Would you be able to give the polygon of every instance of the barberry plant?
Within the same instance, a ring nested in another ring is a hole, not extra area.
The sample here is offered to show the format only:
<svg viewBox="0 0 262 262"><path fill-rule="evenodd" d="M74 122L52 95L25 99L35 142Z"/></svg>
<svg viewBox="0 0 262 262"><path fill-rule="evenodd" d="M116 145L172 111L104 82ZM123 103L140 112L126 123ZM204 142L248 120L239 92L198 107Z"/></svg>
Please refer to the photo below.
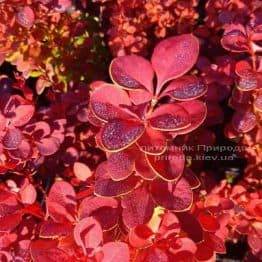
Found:
<svg viewBox="0 0 262 262"><path fill-rule="evenodd" d="M194 0L115 0L1 0L0 8L0 261L46 262L55 261L74 262L155 262L211 262L229 260L251 262L262 260L262 201L261 196L262 146L262 5L260 0L206 0L202 1Z"/></svg>

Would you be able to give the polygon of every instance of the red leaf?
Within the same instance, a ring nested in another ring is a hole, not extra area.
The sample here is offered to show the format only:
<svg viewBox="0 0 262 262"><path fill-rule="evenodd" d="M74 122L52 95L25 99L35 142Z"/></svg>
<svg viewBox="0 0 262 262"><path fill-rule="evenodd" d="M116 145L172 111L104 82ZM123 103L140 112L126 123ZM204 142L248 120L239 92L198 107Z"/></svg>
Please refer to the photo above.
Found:
<svg viewBox="0 0 262 262"><path fill-rule="evenodd" d="M108 172L110 176L114 181L118 181L126 179L127 177L131 175L134 170L135 160L136 158L135 153L130 150L124 150L126 151L122 151L110 154L108 158L107 163Z"/></svg>
<svg viewBox="0 0 262 262"><path fill-rule="evenodd" d="M51 239L58 238L67 236L71 236L73 232L73 225L70 223L58 223L51 221L44 221L41 226L40 231L40 236L46 238L53 238Z"/></svg>
<svg viewBox="0 0 262 262"><path fill-rule="evenodd" d="M21 210L23 214L27 214L27 215L29 214L41 219L43 219L44 215L44 213L39 204L40 203L35 202L35 203L28 205L27 205Z"/></svg>
<svg viewBox="0 0 262 262"><path fill-rule="evenodd" d="M171 250L170 250L172 254L176 254L187 251L189 253L194 254L196 252L197 248L196 244L189 238L181 237L183 238L177 238L173 244L172 242L172 245ZM180 254L179 257L183 255L181 254ZM189 256L190 258L190 255Z"/></svg>
<svg viewBox="0 0 262 262"><path fill-rule="evenodd" d="M262 95L258 95L254 101L254 106L256 110L262 113Z"/></svg>
<svg viewBox="0 0 262 262"><path fill-rule="evenodd" d="M19 213L7 215L3 217L0 218L0 232L10 232L19 225L22 220L22 215L19 211Z"/></svg>
<svg viewBox="0 0 262 262"><path fill-rule="evenodd" d="M170 150L159 156L150 155L146 155L146 156L148 163L152 169L158 176L167 181L173 181L179 179L183 172L184 168L185 161L185 157L181 149L177 147L173 146Z"/></svg>
<svg viewBox="0 0 262 262"><path fill-rule="evenodd" d="M29 120L33 117L35 110L34 106L32 105L19 105L15 110L15 115L12 119L12 124L17 127L23 126L24 125L29 122Z"/></svg>
<svg viewBox="0 0 262 262"><path fill-rule="evenodd" d="M116 152L124 149L128 147L134 143L140 138L144 131L145 130L144 125L137 121L115 119L106 124L102 127L101 134L101 140L102 144L106 150Z"/></svg>
<svg viewBox="0 0 262 262"><path fill-rule="evenodd" d="M184 101L192 100L204 95L207 91L207 85L201 80L195 76L193 75L186 75L172 81L165 90L163 94L164 95L168 95L177 100Z"/></svg>
<svg viewBox="0 0 262 262"><path fill-rule="evenodd" d="M104 230L108 230L112 228L117 224L119 217L119 211L118 202L116 199L107 197L101 197L92 196L85 198L81 203L79 207L79 215L80 219L82 219L91 216L95 218L100 224Z"/></svg>
<svg viewBox="0 0 262 262"><path fill-rule="evenodd" d="M174 133L179 134L186 134L191 132L196 129L205 121L207 114L207 109L206 105L202 102L198 100L193 100L195 101L189 101L183 102L178 105L182 106L189 114L189 117L191 122L190 126L183 129L179 130Z"/></svg>
<svg viewBox="0 0 262 262"><path fill-rule="evenodd" d="M54 221L59 222L70 221L74 221L74 218L76 206L76 197L75 192L73 188L69 183L62 181L56 181L51 188L47 198L46 203L49 215L53 218Z"/></svg>
<svg viewBox="0 0 262 262"><path fill-rule="evenodd" d="M251 91L257 88L258 88L259 84L258 78L256 72L255 72L252 70L247 70L243 72L242 70L241 74L242 74L238 82L237 88L242 91Z"/></svg>
<svg viewBox="0 0 262 262"><path fill-rule="evenodd" d="M224 35L221 41L222 46L227 50L231 51L232 52L245 52L249 50L248 44L248 40L245 32L245 28L241 25L240 24L234 25L232 24L227 27L224 33Z"/></svg>
<svg viewBox="0 0 262 262"><path fill-rule="evenodd" d="M51 137L49 138L45 138L41 139L41 141L36 143L40 153L44 156L46 156L53 155L59 148L60 144L58 140L58 139Z"/></svg>
<svg viewBox="0 0 262 262"><path fill-rule="evenodd" d="M137 258L137 262L170 262L170 260L167 253L163 250L159 248L155 247L151 247L151 248L144 249L139 255Z"/></svg>
<svg viewBox="0 0 262 262"><path fill-rule="evenodd" d="M147 127L143 135L138 139L137 144L139 146L140 150L148 154L159 155L163 153L166 149L167 145L166 139L167 140L163 133L153 129L149 127Z"/></svg>
<svg viewBox="0 0 262 262"><path fill-rule="evenodd" d="M68 255L62 250L57 247L58 243L54 240L37 240L32 242L31 243L30 251L31 253L32 259L35 261L47 262L54 261L59 261L68 262L72 261L69 255Z"/></svg>
<svg viewBox="0 0 262 262"><path fill-rule="evenodd" d="M197 250L195 256L198 262L199 261L207 261L213 258L214 254L214 252L212 248L209 244L204 241L197 244ZM212 261L214 261L213 259Z"/></svg>
<svg viewBox="0 0 262 262"><path fill-rule="evenodd" d="M145 154L141 153L137 158L137 160L135 162L135 169L137 173L137 175L141 176L144 180L153 180L156 176L155 172L152 169L149 165Z"/></svg>
<svg viewBox="0 0 262 262"><path fill-rule="evenodd" d="M158 84L157 85L157 94L160 91L162 86L167 82L172 79L177 78L183 75L191 69L196 62L198 56L199 50L199 43L196 37L191 34L186 34L178 36L171 37L160 42L155 48L152 57L152 64L155 71L157 75Z"/></svg>
<svg viewBox="0 0 262 262"><path fill-rule="evenodd" d="M47 122L43 121L40 121L35 123L27 125L26 125L25 129L24 129L26 133L27 133L34 136L37 139L35 140L40 139L49 135L50 135L51 131L50 126Z"/></svg>
<svg viewBox="0 0 262 262"><path fill-rule="evenodd" d="M172 261L187 262L191 262L195 261L194 256L194 254L192 252L188 251L180 251L174 254L172 254Z"/></svg>
<svg viewBox="0 0 262 262"><path fill-rule="evenodd" d="M235 73L240 77L244 77L246 72L252 70L252 67L250 63L248 62L250 61L245 60L241 60L237 62L235 66Z"/></svg>
<svg viewBox="0 0 262 262"><path fill-rule="evenodd" d="M21 188L21 190L19 192L21 198L21 202L24 204L32 204L36 201L37 193L34 186L31 184L26 185L25 187Z"/></svg>
<svg viewBox="0 0 262 262"><path fill-rule="evenodd" d="M122 214L124 223L128 228L132 228L142 224L146 224L150 219L153 213L154 208L154 204L150 194L147 192L146 188L141 187L133 191L122 199L121 203L123 210Z"/></svg>
<svg viewBox="0 0 262 262"><path fill-rule="evenodd" d="M233 116L232 121L232 125L235 130L240 133L244 133L248 132L253 129L256 125L257 124L256 117L252 112L247 112L243 113L239 112L236 112Z"/></svg>
<svg viewBox="0 0 262 262"><path fill-rule="evenodd" d="M131 245L132 246L136 248L144 248L149 246L153 244L152 239L153 241L154 234L151 230L147 225L138 225L137 227L130 229L129 234L129 242Z"/></svg>
<svg viewBox="0 0 262 262"><path fill-rule="evenodd" d="M113 262L118 261L125 262L129 262L130 260L129 248L127 244L122 242L109 242L102 246L103 258L103 262Z"/></svg>
<svg viewBox="0 0 262 262"><path fill-rule="evenodd" d="M2 140L3 146L8 149L10 150L14 150L18 148L22 141L23 137L23 136L20 130L16 128L11 128L9 129L8 129Z"/></svg>
<svg viewBox="0 0 262 262"><path fill-rule="evenodd" d="M152 195L155 201L160 205L165 208L169 210L172 210L177 212L181 212L190 209L193 199L193 194L191 189L189 185L186 181L185 179L181 178L177 183L171 182L166 182L162 180L158 179L153 180L151 185L151 189Z"/></svg>
<svg viewBox="0 0 262 262"><path fill-rule="evenodd" d="M133 91L129 91L129 95L130 99L131 100L133 104L138 105L145 103L146 103L150 102L153 98L153 94L148 91L144 89L140 89Z"/></svg>
<svg viewBox="0 0 262 262"><path fill-rule="evenodd" d="M92 173L89 167L85 164L81 162L75 162L73 168L74 173L77 178L81 181L85 181L92 176Z"/></svg>
<svg viewBox="0 0 262 262"><path fill-rule="evenodd" d="M158 232L161 236L161 238L168 238L171 236L179 234L181 230L178 218L177 217L174 213L170 212L167 212L161 216L162 221L161 222L159 229L158 227Z"/></svg>
<svg viewBox="0 0 262 262"><path fill-rule="evenodd" d="M174 131L182 129L188 127L190 124L190 120L188 112L182 107L176 104L164 104L157 108L151 115L149 119L149 122L152 127L153 128L158 130L167 131Z"/></svg>
<svg viewBox="0 0 262 262"><path fill-rule="evenodd" d="M225 254L226 252L225 242L220 238L214 234L210 233L212 234L207 234L206 239L207 237L207 242L209 243L212 248L216 253Z"/></svg>
<svg viewBox="0 0 262 262"><path fill-rule="evenodd" d="M195 189L199 187L201 183L200 182L200 181L193 171L191 169L187 168L185 168L183 176L189 184L191 188L191 189Z"/></svg>
<svg viewBox="0 0 262 262"><path fill-rule="evenodd" d="M198 220L205 231L212 232L214 232L219 229L220 226L216 218L211 215L207 213L201 212L198 216Z"/></svg>
<svg viewBox="0 0 262 262"><path fill-rule="evenodd" d="M197 243L202 241L204 239L203 230L199 222L192 214L186 212L184 213L176 213L176 215L179 219L180 225L181 225L181 229L186 233L188 237L192 239L193 241Z"/></svg>
<svg viewBox="0 0 262 262"><path fill-rule="evenodd" d="M17 22L22 26L28 29L32 27L34 23L35 19L35 16L33 10L28 6L24 6L26 7L22 7L17 14L16 17Z"/></svg>
<svg viewBox="0 0 262 262"><path fill-rule="evenodd" d="M96 179L95 182L94 190L96 195L101 196L110 197L122 195L126 194L133 190L137 184L139 180L139 178L133 175L129 177L125 180L119 181L121 182L113 181L108 173L107 164L107 162L102 162L98 167L95 174Z"/></svg>
<svg viewBox="0 0 262 262"><path fill-rule="evenodd" d="M20 206L17 200L17 198L15 194L8 191L2 189L1 191L0 189L0 217L4 217L5 216L13 213L20 209Z"/></svg>
<svg viewBox="0 0 262 262"><path fill-rule="evenodd" d="M102 243L103 239L103 234L102 229L100 225L95 219L91 217L87 217L79 221L76 225L74 229L74 238L77 245L81 247L86 256L89 252L94 250Z"/></svg>
<svg viewBox="0 0 262 262"><path fill-rule="evenodd" d="M248 236L247 240L248 242L249 247L256 253L257 253L261 252L262 248L262 242L261 235L256 234L252 233L249 233Z"/></svg>
<svg viewBox="0 0 262 262"><path fill-rule="evenodd" d="M152 81L154 76L154 72L150 63L142 57L135 55L130 55L128 56L124 56L115 58L111 63L109 71L111 75L111 79L117 84L125 88L130 90L141 89L145 88L153 94L153 85Z"/></svg>
<svg viewBox="0 0 262 262"><path fill-rule="evenodd" d="M90 102L90 107L95 116L99 119L104 121L108 121L112 119L119 118L127 118L128 114L122 109L120 109L119 105L131 105L131 104L130 100L126 91L120 89L115 86L107 84L105 84L100 87L96 89L91 93Z"/></svg>

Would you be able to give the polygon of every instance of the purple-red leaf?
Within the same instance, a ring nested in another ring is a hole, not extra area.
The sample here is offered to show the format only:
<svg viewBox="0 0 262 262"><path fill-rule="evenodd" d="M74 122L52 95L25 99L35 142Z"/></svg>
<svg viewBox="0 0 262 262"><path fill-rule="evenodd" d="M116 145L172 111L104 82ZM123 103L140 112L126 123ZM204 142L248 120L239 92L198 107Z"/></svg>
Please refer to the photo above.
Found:
<svg viewBox="0 0 262 262"><path fill-rule="evenodd" d="M248 132L253 129L256 125L257 123L256 116L251 112L246 112L242 113L240 112L236 112L233 116L232 121L232 125L235 130L240 133L244 133Z"/></svg>
<svg viewBox="0 0 262 262"><path fill-rule="evenodd" d="M153 85L152 81L154 76L154 72L150 63L142 57L135 55L131 55L127 56L124 56L116 58L111 62L110 68L110 72L112 80L117 84L129 90L144 89L146 88L148 91L153 92Z"/></svg>
<svg viewBox="0 0 262 262"><path fill-rule="evenodd" d="M191 188L191 189L195 189L199 187L201 183L200 182L200 181L194 172L189 168L185 168L183 176L189 184Z"/></svg>
<svg viewBox="0 0 262 262"><path fill-rule="evenodd" d="M137 144L139 146L140 150L148 154L156 155L160 155L161 154L166 150L167 144L165 135L161 132L157 130L155 130L149 127L147 127L143 135L138 139Z"/></svg>
<svg viewBox="0 0 262 262"><path fill-rule="evenodd" d="M168 81L179 77L183 75L191 69L196 62L198 56L199 50L199 44L198 39L191 34L186 34L178 36L171 37L160 42L155 48L152 57L152 64L157 76L158 83L157 88L157 92L159 92L164 84Z"/></svg>
<svg viewBox="0 0 262 262"><path fill-rule="evenodd" d="M28 29L29 29L33 26L35 19L35 15L33 11L29 6L24 6L26 7L22 7L17 14L16 17L17 22L22 26Z"/></svg>
<svg viewBox="0 0 262 262"><path fill-rule="evenodd" d="M192 214L185 212L181 213L176 213L176 214L179 219L179 223L180 221L181 228L187 235L190 238L196 243L200 242L204 239L203 230L198 220Z"/></svg>
<svg viewBox="0 0 262 262"><path fill-rule="evenodd" d="M167 209L176 211L177 212L181 212L189 209L191 206L193 199L193 193L190 187L190 186L185 179L181 178L178 182L167 182L160 179L156 179L152 182L151 187L151 191L154 199L158 204Z"/></svg>
<svg viewBox="0 0 262 262"><path fill-rule="evenodd" d="M205 104L201 101L197 100L192 100L194 101L186 101L179 104L181 106L189 113L190 122L191 121L189 126L183 129L179 130L174 133L179 134L186 134L191 132L196 129L205 121L207 114L207 108Z"/></svg>
<svg viewBox="0 0 262 262"><path fill-rule="evenodd" d="M232 24L227 27L224 33L224 35L221 41L222 46L227 50L231 51L232 52L245 52L249 50L248 42L248 38L245 32L245 30L243 26L239 24L238 25L234 25Z"/></svg>
<svg viewBox="0 0 262 262"><path fill-rule="evenodd" d="M79 221L76 225L74 229L74 238L77 245L81 247L83 251L86 255L91 251L95 250L102 242L103 238L103 234L102 229L99 223L95 219L91 217L87 217Z"/></svg>
<svg viewBox="0 0 262 262"><path fill-rule="evenodd" d="M127 113L118 106L123 105L131 105L131 104L130 100L126 91L120 89L113 85L107 84L103 84L92 92L90 99L90 107L95 116L101 120L105 121L109 121L110 119L119 118L125 118L127 117Z"/></svg>
<svg viewBox="0 0 262 262"><path fill-rule="evenodd" d="M139 225L146 224L150 219L153 213L154 208L154 204L151 196L147 190L146 189L146 188L141 187L133 191L122 199L121 203L123 210L122 217L123 215L123 221L125 225L129 228L132 228Z"/></svg>
<svg viewBox="0 0 262 262"><path fill-rule="evenodd" d="M101 130L101 141L103 146L106 150L116 152L128 147L134 143L139 139L143 133L145 129L143 124L137 121L132 120L128 120L114 119L108 123L103 126Z"/></svg>
<svg viewBox="0 0 262 262"><path fill-rule="evenodd" d="M255 109L259 111L260 112L262 112L262 94L257 97L256 98L254 101L254 105Z"/></svg>
<svg viewBox="0 0 262 262"><path fill-rule="evenodd" d="M101 261L106 262L114 262L118 261L125 262L129 262L130 260L129 248L127 244L122 242L109 242L102 246L103 260Z"/></svg>
<svg viewBox="0 0 262 262"><path fill-rule="evenodd" d="M108 171L110 175L113 180L118 181L125 179L129 176L131 175L134 170L135 160L136 157L134 153L130 150L124 150L126 151L122 151L110 154L108 158L107 165Z"/></svg>
<svg viewBox="0 0 262 262"><path fill-rule="evenodd" d="M10 150L13 150L18 148L21 143L23 138L22 134L20 130L16 128L10 128L6 133L3 138L2 141L4 147Z"/></svg>
<svg viewBox="0 0 262 262"><path fill-rule="evenodd" d="M164 104L157 108L151 115L149 119L149 122L152 127L153 128L158 130L167 131L174 131L182 129L188 127L190 124L190 120L188 112L181 106L176 104Z"/></svg>
<svg viewBox="0 0 262 262"><path fill-rule="evenodd" d="M48 138L44 138L40 140L41 141L36 143L40 153L41 154L44 156L46 156L53 155L59 148L60 144L58 140L58 139L52 137Z"/></svg>
<svg viewBox="0 0 262 262"><path fill-rule="evenodd" d="M30 252L33 260L34 261L39 261L43 262L54 261L59 261L68 262L72 261L69 255L67 254L62 250L58 248L58 242L54 240L38 240L31 242Z"/></svg>
<svg viewBox="0 0 262 262"><path fill-rule="evenodd" d="M203 95L207 92L207 85L201 80L195 76L193 75L186 75L172 81L165 90L163 95L168 95L177 100L184 101L195 99Z"/></svg>
<svg viewBox="0 0 262 262"><path fill-rule="evenodd" d="M147 160L150 166L157 175L163 179L167 181L173 181L178 179L182 174L184 169L185 157L182 150L179 148L174 146L173 148L168 151L167 151L163 154L158 156L150 155L146 155Z"/></svg>
<svg viewBox="0 0 262 262"><path fill-rule="evenodd" d="M96 179L95 182L94 191L97 196L99 196L112 197L126 194L133 190L137 184L139 180L139 178L133 175L129 177L125 180L119 181L113 181L110 176L108 172L107 166L107 162L102 162L98 167L95 174Z"/></svg>
<svg viewBox="0 0 262 262"><path fill-rule="evenodd" d="M35 110L34 106L30 105L19 105L15 110L15 115L12 119L12 124L17 127L23 126L24 125L29 122L29 121L32 117L34 114Z"/></svg>
<svg viewBox="0 0 262 262"><path fill-rule="evenodd" d="M144 180L153 180L156 176L155 172L152 169L148 163L147 159L145 154L141 153L138 157L136 161L135 162L135 169L137 173L137 175L141 176Z"/></svg>
<svg viewBox="0 0 262 262"><path fill-rule="evenodd" d="M104 230L108 230L112 228L117 224L119 217L119 211L118 202L116 199L108 197L101 197L91 196L86 198L85 198L81 203L79 207L79 218L81 219L92 216L93 217L98 221Z"/></svg>
<svg viewBox="0 0 262 262"><path fill-rule="evenodd" d="M62 181L56 181L51 188L47 198L46 203L48 211L48 214L52 217L54 221L59 222L70 221L74 221L74 217L76 206L76 197L75 192L73 188L69 183Z"/></svg>

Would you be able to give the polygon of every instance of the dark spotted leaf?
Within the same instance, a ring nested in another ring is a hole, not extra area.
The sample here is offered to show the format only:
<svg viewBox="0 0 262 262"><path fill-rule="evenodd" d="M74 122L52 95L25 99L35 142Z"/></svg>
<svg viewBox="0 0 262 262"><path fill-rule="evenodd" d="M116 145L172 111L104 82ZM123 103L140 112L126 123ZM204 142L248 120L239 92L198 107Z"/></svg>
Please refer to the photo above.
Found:
<svg viewBox="0 0 262 262"><path fill-rule="evenodd" d="M180 36L171 37L160 42L155 48L152 57L152 64L157 76L157 94L160 91L162 86L167 82L171 80L179 77L183 75L191 69L196 62L198 56L199 50L199 44L198 39L191 34L178 35Z"/></svg>
<svg viewBox="0 0 262 262"><path fill-rule="evenodd" d="M153 129L155 129L163 131L174 131L182 129L188 127L190 124L190 118L188 113L182 106L175 104L164 104L157 108L151 115L149 119L149 122Z"/></svg>
<svg viewBox="0 0 262 262"><path fill-rule="evenodd" d="M17 149L20 145L22 142L23 136L21 132L18 128L12 128L8 129L2 140L3 146L8 149L11 150Z"/></svg>
<svg viewBox="0 0 262 262"><path fill-rule="evenodd" d="M186 101L198 98L199 97L204 95L207 91L207 85L200 79L193 75L186 75L172 81L165 90L163 94L164 95L168 95L177 100L182 101Z"/></svg>
<svg viewBox="0 0 262 262"><path fill-rule="evenodd" d="M127 118L128 114L122 109L120 109L119 105L130 105L131 103L127 94L126 91L120 89L113 85L108 84L104 84L94 90L91 94L90 101L90 107L93 114L99 119L103 121L109 121L110 119L119 118Z"/></svg>
<svg viewBox="0 0 262 262"><path fill-rule="evenodd" d="M95 174L96 181L95 179L94 193L98 196L112 197L117 196L124 195L132 191L136 186L139 180L139 178L133 175L129 177L125 180L119 181L113 181L110 176L108 172L107 166L107 162L102 162L98 167Z"/></svg>
<svg viewBox="0 0 262 262"><path fill-rule="evenodd" d="M17 23L26 28L29 29L33 26L35 20L35 16L34 12L29 6L25 6L25 7L20 8L16 16Z"/></svg>
<svg viewBox="0 0 262 262"><path fill-rule="evenodd" d="M143 124L137 121L132 120L128 120L114 119L103 126L101 130L101 142L103 146L106 150L116 152L124 149L135 143L141 136L144 132L145 129Z"/></svg>
<svg viewBox="0 0 262 262"><path fill-rule="evenodd" d="M132 90L141 89L145 89L145 88L149 91L153 93L153 85L152 81L154 76L154 72L150 63L142 57L135 55L130 55L128 56L124 56L115 58L111 63L110 68L110 72L112 80L118 85L119 85L126 89Z"/></svg>
<svg viewBox="0 0 262 262"><path fill-rule="evenodd" d="M124 150L126 151L121 151L114 153L110 154L108 158L107 163L108 172L113 180L115 181L119 181L125 179L129 176L131 175L134 170L135 161L136 157L135 152L132 152L132 150Z"/></svg>
<svg viewBox="0 0 262 262"><path fill-rule="evenodd" d="M240 133L244 133L248 132L253 129L256 125L257 124L256 117L252 112L246 112L242 113L240 112L236 112L233 116L232 121L232 125L235 130Z"/></svg>

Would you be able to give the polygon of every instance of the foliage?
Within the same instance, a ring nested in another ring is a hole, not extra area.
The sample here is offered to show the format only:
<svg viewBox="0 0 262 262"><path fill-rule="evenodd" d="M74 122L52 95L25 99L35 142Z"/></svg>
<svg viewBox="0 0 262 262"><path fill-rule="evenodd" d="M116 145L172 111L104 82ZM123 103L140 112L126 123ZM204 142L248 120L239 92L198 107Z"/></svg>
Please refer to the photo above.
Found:
<svg viewBox="0 0 262 262"><path fill-rule="evenodd" d="M64 0L2 0L0 4L0 188L0 261L72 261L123 262L216 261L233 258L242 261L260 261L262 257L262 205L260 184L262 169L262 89L262 6L261 1L231 0L208 1L160 0L141 1L111 0L78 1Z"/></svg>

